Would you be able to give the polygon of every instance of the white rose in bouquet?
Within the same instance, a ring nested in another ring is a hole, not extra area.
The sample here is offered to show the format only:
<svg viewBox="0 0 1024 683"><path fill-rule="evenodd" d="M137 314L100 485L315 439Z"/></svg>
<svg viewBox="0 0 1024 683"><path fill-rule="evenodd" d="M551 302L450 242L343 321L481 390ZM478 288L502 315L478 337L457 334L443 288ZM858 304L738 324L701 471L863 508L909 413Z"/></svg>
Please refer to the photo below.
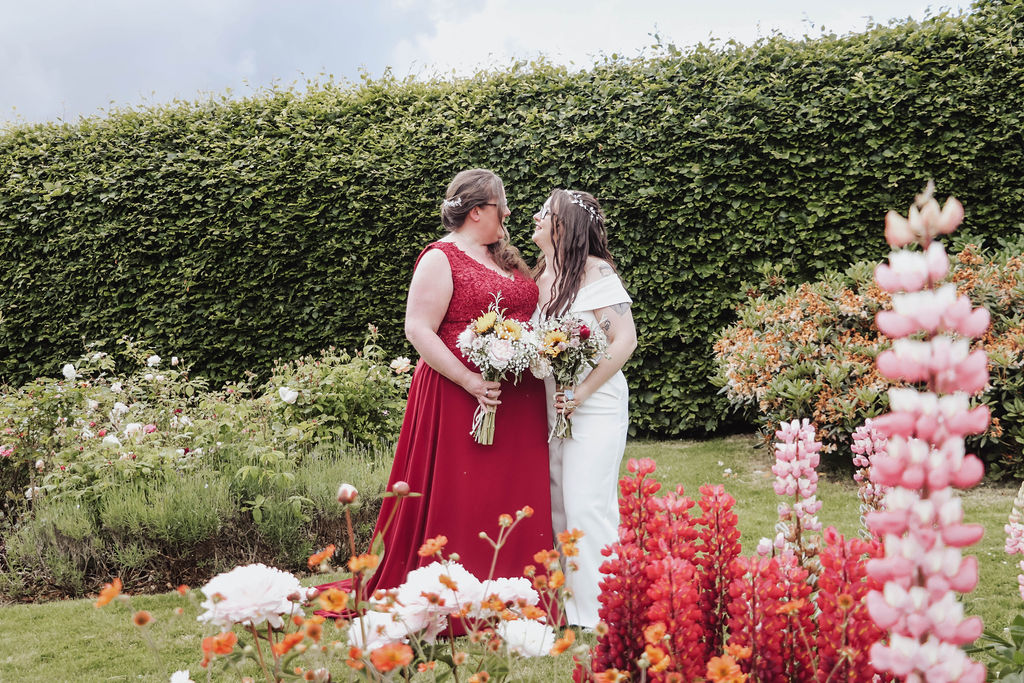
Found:
<svg viewBox="0 0 1024 683"><path fill-rule="evenodd" d="M512 358L514 354L514 349L511 341L504 339L494 339L490 345L487 353L493 367L499 370L503 370Z"/></svg>

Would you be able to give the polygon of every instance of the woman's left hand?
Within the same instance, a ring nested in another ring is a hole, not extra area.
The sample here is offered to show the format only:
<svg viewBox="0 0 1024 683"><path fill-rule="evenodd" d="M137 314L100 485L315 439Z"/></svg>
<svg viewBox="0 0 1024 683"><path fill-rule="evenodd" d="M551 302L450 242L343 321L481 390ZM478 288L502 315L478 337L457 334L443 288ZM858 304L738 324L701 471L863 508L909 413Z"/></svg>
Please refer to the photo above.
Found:
<svg viewBox="0 0 1024 683"><path fill-rule="evenodd" d="M554 394L554 406L557 413L570 417L573 412L577 409L584 399L579 389L570 392L571 398L567 397L565 392L561 391Z"/></svg>

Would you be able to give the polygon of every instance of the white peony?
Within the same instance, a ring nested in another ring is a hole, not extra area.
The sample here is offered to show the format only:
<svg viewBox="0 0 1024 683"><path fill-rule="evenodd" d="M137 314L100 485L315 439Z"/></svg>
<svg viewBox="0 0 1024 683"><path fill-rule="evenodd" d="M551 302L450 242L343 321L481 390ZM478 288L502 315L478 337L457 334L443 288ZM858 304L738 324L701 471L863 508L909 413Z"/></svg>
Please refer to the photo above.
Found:
<svg viewBox="0 0 1024 683"><path fill-rule="evenodd" d="M499 624L496 630L504 642L508 651L527 657L537 657L547 655L555 644L555 633L549 625L532 620L519 619L512 621L504 621Z"/></svg>
<svg viewBox="0 0 1024 683"><path fill-rule="evenodd" d="M108 435L103 438L102 443L105 447L106 446L116 447L121 445L121 441L117 437L113 435Z"/></svg>
<svg viewBox="0 0 1024 683"><path fill-rule="evenodd" d="M217 576L200 589L207 599L199 606L207 610L196 619L227 629L236 624L251 624L256 627L266 621L274 628L281 628L284 623L281 615L290 615L297 609L293 599L299 599L306 594L295 575L258 563L239 567Z"/></svg>
<svg viewBox="0 0 1024 683"><path fill-rule="evenodd" d="M70 363L68 363L63 366L62 371L63 376L65 377L67 381L73 381L77 378L77 373L75 367Z"/></svg>
<svg viewBox="0 0 1024 683"><path fill-rule="evenodd" d="M287 387L281 387L278 391L279 396L283 402L290 404L294 404L299 396L299 392Z"/></svg>
<svg viewBox="0 0 1024 683"><path fill-rule="evenodd" d="M180 670L172 673L169 683L194 683L193 679L190 676L189 670Z"/></svg>
<svg viewBox="0 0 1024 683"><path fill-rule="evenodd" d="M476 335L472 327L468 327L457 336L457 346L461 349L467 349L471 348L473 342L476 337Z"/></svg>
<svg viewBox="0 0 1024 683"><path fill-rule="evenodd" d="M172 356L171 361L171 365L176 367L179 363L179 358L176 356Z"/></svg>
<svg viewBox="0 0 1024 683"><path fill-rule="evenodd" d="M34 486L26 489L25 494L25 498L28 500L32 500L39 497L43 494L43 490L39 487Z"/></svg>
<svg viewBox="0 0 1024 683"><path fill-rule="evenodd" d="M408 629L400 622L395 620L395 616L389 612L381 612L368 610L363 617L357 617L351 621L348 631L348 644L369 651L376 649L384 645L401 642L407 639ZM363 637L364 630L366 634L365 643Z"/></svg>
<svg viewBox="0 0 1024 683"><path fill-rule="evenodd" d="M87 410L91 412L96 410L99 406L99 402L92 399L87 399Z"/></svg>
<svg viewBox="0 0 1024 683"><path fill-rule="evenodd" d="M161 359L158 355L154 354L147 358L146 362L148 367L154 367L158 366L161 361Z"/></svg>
<svg viewBox="0 0 1024 683"><path fill-rule="evenodd" d="M512 578L497 578L483 584L483 593L485 598L495 594L502 602L516 604L522 601L530 605L537 605L539 601L539 595L529 580L523 577L516 577Z"/></svg>
<svg viewBox="0 0 1024 683"><path fill-rule="evenodd" d="M45 468L45 464L44 460L40 459L36 459L38 460L35 463L35 467L38 472L42 472Z"/></svg>
<svg viewBox="0 0 1024 683"><path fill-rule="evenodd" d="M124 430L125 436L130 437L137 437L142 435L143 429L143 424L136 422L126 424Z"/></svg>
<svg viewBox="0 0 1024 683"><path fill-rule="evenodd" d="M126 414L129 410L128 406L122 402L118 401L113 405L112 413L116 416L120 416Z"/></svg>
<svg viewBox="0 0 1024 683"><path fill-rule="evenodd" d="M113 393L120 393L122 390L122 383L120 382L116 382L112 384L111 384L110 388Z"/></svg>
<svg viewBox="0 0 1024 683"><path fill-rule="evenodd" d="M153 373L146 373L143 378L147 381L153 381L154 377Z"/></svg>

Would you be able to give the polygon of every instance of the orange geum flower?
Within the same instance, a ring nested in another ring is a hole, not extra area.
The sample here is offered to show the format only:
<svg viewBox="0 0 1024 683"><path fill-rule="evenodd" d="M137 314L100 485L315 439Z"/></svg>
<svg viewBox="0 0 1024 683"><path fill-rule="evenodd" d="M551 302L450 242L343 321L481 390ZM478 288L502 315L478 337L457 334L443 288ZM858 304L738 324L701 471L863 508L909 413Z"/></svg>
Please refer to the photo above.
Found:
<svg viewBox="0 0 1024 683"><path fill-rule="evenodd" d="M468 683L488 683L490 680L490 676L488 672L484 671L479 672L474 674L468 679Z"/></svg>
<svg viewBox="0 0 1024 683"><path fill-rule="evenodd" d="M562 638L558 638L549 652L553 657L561 654L575 642L575 633L570 629L566 629Z"/></svg>
<svg viewBox="0 0 1024 683"><path fill-rule="evenodd" d="M139 627L144 627L153 621L152 614L144 610L140 610L135 612L132 618L134 624Z"/></svg>
<svg viewBox="0 0 1024 683"><path fill-rule="evenodd" d="M176 589L179 594L183 596L185 596L189 590L188 586L184 584L180 584Z"/></svg>
<svg viewBox="0 0 1024 683"><path fill-rule="evenodd" d="M317 622L312 620L308 620L305 625L305 634L315 642L319 643L323 632L323 627L321 622Z"/></svg>
<svg viewBox="0 0 1024 683"><path fill-rule="evenodd" d="M360 648L353 646L349 648L348 657L346 660L346 664L351 668L358 670L364 669L365 665L362 660L363 654Z"/></svg>
<svg viewBox="0 0 1024 683"><path fill-rule="evenodd" d="M581 539L585 533L578 529L573 529L560 532L557 535L558 542L563 544L566 543L574 543Z"/></svg>
<svg viewBox="0 0 1024 683"><path fill-rule="evenodd" d="M538 620L547 616L546 611L538 607L531 605L525 605L522 609L522 614L525 619Z"/></svg>
<svg viewBox="0 0 1024 683"><path fill-rule="evenodd" d="M517 511L516 515L517 519L526 518L532 517L534 513L534 509L528 505Z"/></svg>
<svg viewBox="0 0 1024 683"><path fill-rule="evenodd" d="M328 588L317 597L317 601L324 610L337 613L346 610L349 599L348 594L336 588Z"/></svg>
<svg viewBox="0 0 1024 683"><path fill-rule="evenodd" d="M272 649L275 655L279 657L288 652L305 638L305 633L301 631L299 631L286 635L280 642L273 645Z"/></svg>
<svg viewBox="0 0 1024 683"><path fill-rule="evenodd" d="M442 534L424 542L417 552L420 557L429 557L433 555L438 554L448 541L447 537Z"/></svg>
<svg viewBox="0 0 1024 683"><path fill-rule="evenodd" d="M430 661L428 662L420 662L417 668L418 672L423 673L430 671L435 669L436 665L436 661Z"/></svg>
<svg viewBox="0 0 1024 683"><path fill-rule="evenodd" d="M752 648L736 644L731 644L726 647L726 653L735 659L741 661L749 659L752 654Z"/></svg>
<svg viewBox="0 0 1024 683"><path fill-rule="evenodd" d="M458 651L453 657L453 662L456 666L460 666L466 662L468 658L468 654L464 651Z"/></svg>
<svg viewBox="0 0 1024 683"><path fill-rule="evenodd" d="M510 527L514 521L511 515L504 513L499 516L499 526L504 527Z"/></svg>
<svg viewBox="0 0 1024 683"><path fill-rule="evenodd" d="M726 654L719 657L714 657L707 663L706 678L710 683L741 683L746 680L746 675L742 673L739 665L730 655Z"/></svg>
<svg viewBox="0 0 1024 683"><path fill-rule="evenodd" d="M625 671L621 671L613 668L594 674L594 679L595 683L627 683L630 679L630 674Z"/></svg>
<svg viewBox="0 0 1024 683"><path fill-rule="evenodd" d="M551 574L549 579L548 584L552 589L556 589L564 585L565 579L564 573L560 570L557 570Z"/></svg>
<svg viewBox="0 0 1024 683"><path fill-rule="evenodd" d="M330 544L322 551L314 554L309 557L307 562L309 570L319 566L334 555L336 548L334 544Z"/></svg>
<svg viewBox="0 0 1024 683"><path fill-rule="evenodd" d="M499 598L497 594L493 594L481 602L481 609L486 610L490 610L496 613L499 613L505 610L505 603Z"/></svg>
<svg viewBox="0 0 1024 683"><path fill-rule="evenodd" d="M390 643L382 646L371 652L370 656L371 662L376 669L381 672L387 672L397 668L402 668L407 666L413 660L413 652L410 646L404 643Z"/></svg>
<svg viewBox="0 0 1024 683"><path fill-rule="evenodd" d="M804 599L798 599L796 600L792 600L780 605L777 610L777 614L791 614L804 607L805 603Z"/></svg>
<svg viewBox="0 0 1024 683"><path fill-rule="evenodd" d="M535 575L533 582L534 588L539 591L546 590L548 586L548 577L545 575Z"/></svg>
<svg viewBox="0 0 1024 683"><path fill-rule="evenodd" d="M458 587L456 582L452 578L445 574L439 574L438 580L441 584L450 590L454 592L458 592Z"/></svg>
<svg viewBox="0 0 1024 683"><path fill-rule="evenodd" d="M671 659L663 649L648 644L645 648L645 654L650 662L649 671L659 673L665 670L671 662Z"/></svg>
<svg viewBox="0 0 1024 683"><path fill-rule="evenodd" d="M202 650L208 657L212 655L226 655L231 653L237 643L237 636L234 632L226 631L215 636L211 636L203 639L202 644Z"/></svg>
<svg viewBox="0 0 1024 683"><path fill-rule="evenodd" d="M360 573L369 570L375 569L379 563L379 556L370 553L360 555L351 557L348 564L349 570L354 573Z"/></svg>
<svg viewBox="0 0 1024 683"><path fill-rule="evenodd" d="M99 608L104 606L110 602L120 594L122 589L122 583L120 578L115 578L112 582L104 585L95 603L95 607Z"/></svg>
<svg viewBox="0 0 1024 683"><path fill-rule="evenodd" d="M525 565L523 572L524 576L529 577L535 576L536 571L536 567L533 565Z"/></svg>
<svg viewBox="0 0 1024 683"><path fill-rule="evenodd" d="M537 552L533 557L534 561L541 565L548 566L557 561L559 557L559 553L555 550L543 550Z"/></svg>
<svg viewBox="0 0 1024 683"><path fill-rule="evenodd" d="M643 632L646 642L651 645L656 645L662 641L666 634L666 625L662 622L657 622L646 627Z"/></svg>

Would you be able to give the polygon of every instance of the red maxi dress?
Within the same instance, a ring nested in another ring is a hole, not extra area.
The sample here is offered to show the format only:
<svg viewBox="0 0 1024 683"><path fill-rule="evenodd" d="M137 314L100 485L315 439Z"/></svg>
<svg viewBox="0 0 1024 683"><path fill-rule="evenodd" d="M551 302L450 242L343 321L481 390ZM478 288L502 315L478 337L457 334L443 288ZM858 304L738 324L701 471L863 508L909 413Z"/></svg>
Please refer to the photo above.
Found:
<svg viewBox="0 0 1024 683"><path fill-rule="evenodd" d="M383 537L385 552L380 565L368 584L366 594L399 586L410 571L437 559L416 554L425 540L441 535L447 536L446 554L458 553L462 566L482 580L487 579L494 554L490 544L479 536L481 530L496 539L499 515L532 506L534 515L519 522L498 556L493 578L521 576L537 551L552 548L545 386L527 371L517 384L503 382L492 445L477 445L470 433L477 400L458 385L439 374L422 359L416 365L388 486L402 480L423 497L385 498L373 535L378 535L397 502L399 509ZM437 248L447 256L452 274L453 294L437 334L454 355L475 372L479 369L464 359L456 345L457 336L491 304L499 291L506 317L525 322L531 318L539 298L536 283L516 271L512 280L476 261L451 242L440 241L428 245L421 254Z"/></svg>

